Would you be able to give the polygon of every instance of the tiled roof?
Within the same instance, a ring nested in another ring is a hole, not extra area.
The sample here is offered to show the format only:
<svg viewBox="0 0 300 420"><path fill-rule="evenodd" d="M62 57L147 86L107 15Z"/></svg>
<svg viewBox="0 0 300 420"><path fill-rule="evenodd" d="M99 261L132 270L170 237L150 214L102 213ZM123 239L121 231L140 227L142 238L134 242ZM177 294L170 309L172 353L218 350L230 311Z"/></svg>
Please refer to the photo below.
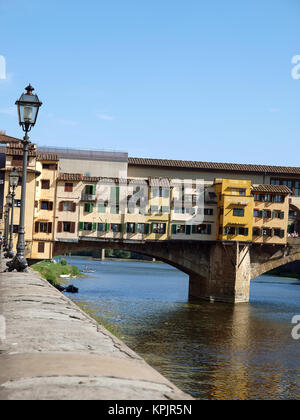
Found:
<svg viewBox="0 0 300 420"><path fill-rule="evenodd" d="M14 170L17 170L19 173L21 177L23 169L22 167L16 167L12 168L14 167L7 168L3 167L5 168L0 168L0 171L3 171L10 172ZM27 169L27 173L36 173L34 174L39 175L42 173L39 171L34 169L28 168Z"/></svg>
<svg viewBox="0 0 300 420"><path fill-rule="evenodd" d="M161 159L139 158L129 157L128 160L128 165L135 166L162 167L166 168L181 169L193 170L216 171L241 172L254 173L284 174L295 175L300 175L300 167L290 167L280 166L262 165L248 164L226 163L193 161L173 160Z"/></svg>
<svg viewBox="0 0 300 420"><path fill-rule="evenodd" d="M282 185L256 185L252 186L252 193L260 192L267 193L278 193L291 194L291 190L286 186Z"/></svg>
<svg viewBox="0 0 300 420"><path fill-rule="evenodd" d="M81 174L64 173L60 173L57 179L59 181L79 181L83 180L83 175Z"/></svg>
<svg viewBox="0 0 300 420"><path fill-rule="evenodd" d="M57 162L59 159L58 155L57 154L49 153L41 153L37 155L37 160L42 161L53 161Z"/></svg>
<svg viewBox="0 0 300 420"><path fill-rule="evenodd" d="M7 134L1 134L0 132L0 142L1 144L10 143L18 142L22 141L20 139L9 136L5 135Z"/></svg>
<svg viewBox="0 0 300 420"><path fill-rule="evenodd" d="M14 156L19 155L17 156L23 155L23 150L19 149L15 149L7 148L6 151L6 155L10 156ZM36 157L36 151L34 150L29 150L28 153L29 156Z"/></svg>

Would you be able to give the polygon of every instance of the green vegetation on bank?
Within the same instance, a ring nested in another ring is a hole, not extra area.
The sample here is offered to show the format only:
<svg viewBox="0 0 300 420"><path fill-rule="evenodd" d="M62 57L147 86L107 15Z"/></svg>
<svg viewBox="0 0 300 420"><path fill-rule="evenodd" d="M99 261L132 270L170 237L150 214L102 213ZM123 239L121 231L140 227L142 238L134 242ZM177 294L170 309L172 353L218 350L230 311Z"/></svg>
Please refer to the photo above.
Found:
<svg viewBox="0 0 300 420"><path fill-rule="evenodd" d="M101 317L96 309L93 309L85 303L79 300L75 299L71 299L81 310L87 314L96 321L107 330L113 334L115 336L120 339L123 339L124 337L121 333L118 327L112 324L105 319L105 318Z"/></svg>
<svg viewBox="0 0 300 420"><path fill-rule="evenodd" d="M60 261L56 263L48 261L44 261L33 265L32 268L36 271L51 284L54 286L64 283L64 279L60 279L60 275L70 275L70 277L83 277L83 275L79 269L75 266L68 266L65 259L62 258Z"/></svg>

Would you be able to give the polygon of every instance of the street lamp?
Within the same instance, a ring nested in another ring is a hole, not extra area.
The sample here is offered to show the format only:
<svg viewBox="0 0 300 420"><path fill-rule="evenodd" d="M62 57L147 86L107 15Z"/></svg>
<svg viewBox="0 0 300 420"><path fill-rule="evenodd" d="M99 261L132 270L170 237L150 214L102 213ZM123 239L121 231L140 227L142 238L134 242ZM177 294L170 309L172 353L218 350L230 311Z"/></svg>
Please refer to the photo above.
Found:
<svg viewBox="0 0 300 420"><path fill-rule="evenodd" d="M16 101L18 112L19 123L25 133L22 143L23 143L23 158L22 181L20 215L18 233L17 252L13 260L7 263L8 271L16 270L20 272L27 272L28 264L24 254L25 250L25 212L26 190L27 167L28 159L28 153L30 141L28 135L28 133L35 124L38 116L39 109L42 104L37 95L33 94L34 88L29 84L25 89L27 93L23 93L18 101Z"/></svg>
<svg viewBox="0 0 300 420"><path fill-rule="evenodd" d="M4 237L3 250L6 251L7 251L8 247L8 240L9 222L9 209L10 207L6 198L6 203L4 207L5 207L5 214L4 219L5 223L4 228Z"/></svg>
<svg viewBox="0 0 300 420"><path fill-rule="evenodd" d="M14 255L13 248L13 226L14 208L14 204L15 190L18 185L19 178L19 174L16 170L16 168L13 168L13 170L10 174L9 179L9 183L11 190L10 198L8 202L11 206L11 219L10 230L9 235L10 233L8 244L7 251L5 255L4 254L5 258L13 258L15 254Z"/></svg>

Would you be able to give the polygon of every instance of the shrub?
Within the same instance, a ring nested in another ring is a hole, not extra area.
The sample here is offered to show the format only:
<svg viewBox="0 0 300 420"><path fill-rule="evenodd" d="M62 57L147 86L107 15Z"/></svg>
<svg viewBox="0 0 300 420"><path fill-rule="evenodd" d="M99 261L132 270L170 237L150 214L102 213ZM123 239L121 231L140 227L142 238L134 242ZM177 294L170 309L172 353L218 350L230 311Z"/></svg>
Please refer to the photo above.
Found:
<svg viewBox="0 0 300 420"><path fill-rule="evenodd" d="M61 265L67 265L67 262L65 258L62 258L60 261Z"/></svg>

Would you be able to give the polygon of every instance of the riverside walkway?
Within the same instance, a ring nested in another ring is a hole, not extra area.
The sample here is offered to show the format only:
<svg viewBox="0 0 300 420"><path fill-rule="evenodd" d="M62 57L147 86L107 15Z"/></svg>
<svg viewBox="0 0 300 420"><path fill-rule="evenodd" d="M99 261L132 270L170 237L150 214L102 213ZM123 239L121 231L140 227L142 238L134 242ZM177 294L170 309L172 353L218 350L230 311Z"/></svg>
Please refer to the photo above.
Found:
<svg viewBox="0 0 300 420"><path fill-rule="evenodd" d="M32 270L28 273L4 273L5 259L0 262L0 317L5 319L6 329L6 337L0 335L0 400L14 400L18 399L35 400L80 400L85 399L108 400L189 400L193 398L184 393L156 371L122 342L86 314L81 309Z"/></svg>

